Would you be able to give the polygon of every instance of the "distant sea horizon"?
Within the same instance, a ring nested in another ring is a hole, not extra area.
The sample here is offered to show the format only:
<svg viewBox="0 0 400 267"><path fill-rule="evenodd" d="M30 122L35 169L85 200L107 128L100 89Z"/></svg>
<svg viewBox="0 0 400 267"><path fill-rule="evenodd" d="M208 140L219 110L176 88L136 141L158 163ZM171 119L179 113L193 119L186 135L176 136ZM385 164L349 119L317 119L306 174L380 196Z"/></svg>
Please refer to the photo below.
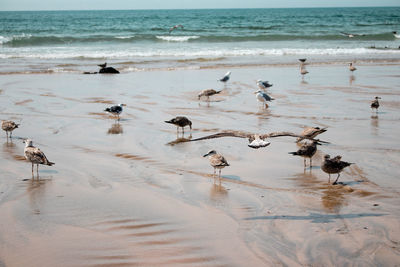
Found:
<svg viewBox="0 0 400 267"><path fill-rule="evenodd" d="M400 38L392 32L400 32L400 7L383 7L248 8L218 9L166 9L106 10L0 11L0 73L82 72L106 61L127 72L158 69L191 68L203 68L219 66L278 64L292 64L300 57L308 57L312 62L330 63L353 61L374 61L387 62L400 61ZM169 31L175 25L183 25L174 29Z"/></svg>

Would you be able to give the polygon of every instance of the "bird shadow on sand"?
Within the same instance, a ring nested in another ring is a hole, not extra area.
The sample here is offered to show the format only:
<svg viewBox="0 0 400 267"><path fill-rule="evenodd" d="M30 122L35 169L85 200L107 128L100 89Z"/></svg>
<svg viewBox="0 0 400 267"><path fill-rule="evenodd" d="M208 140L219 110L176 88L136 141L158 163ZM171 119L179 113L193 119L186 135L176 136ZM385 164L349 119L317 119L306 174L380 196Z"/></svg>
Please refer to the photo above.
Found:
<svg viewBox="0 0 400 267"><path fill-rule="evenodd" d="M243 220L298 220L309 221L312 223L325 223L334 222L335 220L352 219L357 219L365 217L378 217L385 216L388 214L378 213L359 213L337 214L327 214L315 213L311 213L308 215L284 215L266 216L262 216L248 217Z"/></svg>
<svg viewBox="0 0 400 267"><path fill-rule="evenodd" d="M174 140L167 143L166 145L174 146L175 145L182 143L188 142L192 139L192 135L190 135L186 138L183 136L178 136L177 139Z"/></svg>

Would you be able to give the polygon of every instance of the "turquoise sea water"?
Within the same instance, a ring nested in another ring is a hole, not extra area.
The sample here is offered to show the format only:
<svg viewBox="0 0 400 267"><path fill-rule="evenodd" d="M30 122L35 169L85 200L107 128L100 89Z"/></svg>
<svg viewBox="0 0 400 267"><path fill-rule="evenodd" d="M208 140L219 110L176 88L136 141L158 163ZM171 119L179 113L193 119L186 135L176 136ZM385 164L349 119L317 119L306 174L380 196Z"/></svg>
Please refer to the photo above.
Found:
<svg viewBox="0 0 400 267"><path fill-rule="evenodd" d="M127 71L132 71L149 68L176 67L206 67L210 65L287 63L298 57L311 57L318 61L353 60L396 60L400 59L400 40L391 32L400 30L400 7L383 7L381 8L313 8L291 9L237 9L197 10L138 10L116 11L60 11L0 12L0 72L39 71L80 71L81 66L90 66L102 61L112 62ZM178 24L184 25L169 33L170 27ZM350 33L355 36L350 38L342 33ZM32 68L26 68L27 63Z"/></svg>

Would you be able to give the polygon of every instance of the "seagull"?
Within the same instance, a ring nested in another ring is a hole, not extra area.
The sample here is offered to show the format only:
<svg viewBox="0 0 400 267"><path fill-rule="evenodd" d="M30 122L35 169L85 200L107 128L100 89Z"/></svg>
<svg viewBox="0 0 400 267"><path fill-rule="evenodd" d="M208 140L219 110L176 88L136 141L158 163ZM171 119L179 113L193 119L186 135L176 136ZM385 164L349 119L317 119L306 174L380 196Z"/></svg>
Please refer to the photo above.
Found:
<svg viewBox="0 0 400 267"><path fill-rule="evenodd" d="M8 120L2 120L1 125L1 127L6 133L7 138L12 136L12 131L17 128L21 124L16 124L15 122ZM10 135L8 135L8 132L10 132Z"/></svg>
<svg viewBox="0 0 400 267"><path fill-rule="evenodd" d="M304 79L304 75L305 75L309 73L302 65L300 72L300 73Z"/></svg>
<svg viewBox="0 0 400 267"><path fill-rule="evenodd" d="M184 28L184 26L179 24L180 25L176 25L172 27L169 29L169 33L170 33L174 30L178 28Z"/></svg>
<svg viewBox="0 0 400 267"><path fill-rule="evenodd" d="M33 177L34 165L35 163L37 166L37 175L38 173L38 168L39 164L51 166L55 164L55 163L48 161L47 157L45 155L40 149L33 146L32 144L32 140L28 139L23 141L26 145L24 151L25 158L32 163L32 175Z"/></svg>
<svg viewBox="0 0 400 267"><path fill-rule="evenodd" d="M327 128L313 127L306 127L302 132L300 135L303 137L298 138L296 142L299 142L303 140L303 139L312 138L312 139L316 137L318 135L327 131ZM321 142L323 142L322 140Z"/></svg>
<svg viewBox="0 0 400 267"><path fill-rule="evenodd" d="M271 84L267 81L263 81L259 79L258 81L257 79L257 84L260 89L264 90L268 88L273 86L273 84Z"/></svg>
<svg viewBox="0 0 400 267"><path fill-rule="evenodd" d="M376 113L380 105L378 99L381 99L381 97L376 96L375 98L371 103L371 109L373 110L375 107Z"/></svg>
<svg viewBox="0 0 400 267"><path fill-rule="evenodd" d="M330 155L326 154L324 157L324 160L321 166L321 168L324 172L329 174L329 183L330 181L330 174L334 174L337 173L338 175L336 179L333 184L333 185L337 184L338 178L339 180L340 173L344 168L349 166L355 163L344 162L346 161L341 161L341 158L343 158L339 155L335 157L332 159L331 160Z"/></svg>
<svg viewBox="0 0 400 267"><path fill-rule="evenodd" d="M394 31L392 32L394 37L396 38L400 38L400 34L397 34L397 31Z"/></svg>
<svg viewBox="0 0 400 267"><path fill-rule="evenodd" d="M164 121L167 123L173 124L177 126L177 135L178 133L179 127L183 128L182 129L182 134L184 134L184 128L185 126L189 126L191 131L192 129L192 122L186 117L182 116L178 116L168 121Z"/></svg>
<svg viewBox="0 0 400 267"><path fill-rule="evenodd" d="M250 133L241 131L226 131L218 133L198 138L189 140L190 142L195 141L225 137L233 137L244 138L248 139L249 144L247 145L251 148L256 149L270 145L270 142L266 141L266 139L271 138L277 137L288 136L308 139L313 140L314 140L313 138L307 137L302 136L294 133L288 132L273 132L265 134ZM316 141L320 142L324 142L325 141L316 140L315 138Z"/></svg>
<svg viewBox="0 0 400 267"><path fill-rule="evenodd" d="M107 107L104 111L111 113L113 115L114 115L118 116L118 120L119 120L119 115L122 113L123 109L122 107L127 105L126 104L121 104L113 106L112 106L108 108Z"/></svg>
<svg viewBox="0 0 400 267"><path fill-rule="evenodd" d="M289 152L289 154L300 156L302 156L304 159L304 168L306 168L306 158L309 158L310 160L310 170L312 166L312 158L316 152L317 150L317 145L321 145L322 144L315 140L310 143L303 144L300 149L295 152Z"/></svg>
<svg viewBox="0 0 400 267"><path fill-rule="evenodd" d="M230 79L231 72L229 71L220 79L218 80L225 83L226 82Z"/></svg>
<svg viewBox="0 0 400 267"><path fill-rule="evenodd" d="M217 91L213 89L204 89L206 90L202 90L198 95L198 97L199 101L202 96L206 96L207 97L207 101L209 101L209 97L216 94L219 94L222 90Z"/></svg>
<svg viewBox="0 0 400 267"><path fill-rule="evenodd" d="M269 102L273 100L276 100L272 97L271 97L261 90L260 89L254 92L255 95L256 93L256 97L259 102L263 103L263 106L266 108L268 108L268 106L267 102Z"/></svg>
<svg viewBox="0 0 400 267"><path fill-rule="evenodd" d="M349 65L349 70L353 72L358 69L354 67L352 62L350 62Z"/></svg>
<svg viewBox="0 0 400 267"><path fill-rule="evenodd" d="M107 66L107 62L103 63L105 64L99 64L98 66L101 68L105 68Z"/></svg>
<svg viewBox="0 0 400 267"><path fill-rule="evenodd" d="M203 157L207 157L208 156L210 164L214 169L213 177L215 178L216 173L216 169L220 170L219 171L219 175L218 176L220 179L221 175L221 169L227 166L231 166L229 164L223 156L215 151L216 150L212 150L207 153L208 154L203 155ZM220 182L222 181L220 180L219 180Z"/></svg>

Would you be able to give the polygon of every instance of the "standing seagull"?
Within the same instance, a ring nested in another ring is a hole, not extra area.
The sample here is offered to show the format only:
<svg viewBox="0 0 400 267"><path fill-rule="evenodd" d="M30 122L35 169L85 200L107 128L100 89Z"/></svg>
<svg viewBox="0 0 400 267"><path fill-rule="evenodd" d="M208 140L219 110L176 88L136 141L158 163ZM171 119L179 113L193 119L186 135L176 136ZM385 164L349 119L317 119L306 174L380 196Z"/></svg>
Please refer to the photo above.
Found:
<svg viewBox="0 0 400 267"><path fill-rule="evenodd" d="M371 109L373 110L375 108L376 113L380 105L378 99L381 99L381 97L376 96L375 98L371 103Z"/></svg>
<svg viewBox="0 0 400 267"><path fill-rule="evenodd" d="M32 175L33 177L34 165L35 163L37 166L37 178L38 176L38 168L39 164L51 166L55 164L55 163L48 161L47 157L45 155L40 149L33 146L32 144L32 140L28 139L23 142L26 144L24 151L25 158L32 163Z"/></svg>
<svg viewBox="0 0 400 267"><path fill-rule="evenodd" d="M303 76L309 73L305 68L306 67L301 66L300 73L302 76L303 79L305 77Z"/></svg>
<svg viewBox="0 0 400 267"><path fill-rule="evenodd" d="M353 72L358 69L354 67L352 62L350 62L349 65L349 70Z"/></svg>
<svg viewBox="0 0 400 267"><path fill-rule="evenodd" d="M182 116L178 116L168 121L164 121L167 123L173 124L177 126L177 136L178 134L179 127L183 128L182 129L182 134L184 134L184 128L185 126L189 126L191 131L192 129L192 122L186 117Z"/></svg>
<svg viewBox="0 0 400 267"><path fill-rule="evenodd" d="M267 89L268 88L273 86L273 84L271 84L267 81L263 81L259 79L258 81L257 79L257 84L260 89L263 90Z"/></svg>
<svg viewBox="0 0 400 267"><path fill-rule="evenodd" d="M103 63L105 64L99 64L98 66L103 69L104 68L106 68L107 64L107 62Z"/></svg>
<svg viewBox="0 0 400 267"><path fill-rule="evenodd" d="M309 158L310 160L310 170L312 166L312 158L315 153L316 153L317 149L317 145L322 145L315 140L313 142L304 144L302 146L298 151L294 152L289 152L289 154L301 156L304 158L304 168L306 168L306 158Z"/></svg>
<svg viewBox="0 0 400 267"><path fill-rule="evenodd" d="M212 150L207 153L208 154L203 155L203 157L207 157L208 156L210 164L214 169L213 177L215 178L216 173L216 169L220 170L219 171L219 175L218 176L220 179L221 175L221 169L227 166L230 166L228 162L226 160L222 155L217 153L215 150ZM221 180L218 181L221 182Z"/></svg>
<svg viewBox="0 0 400 267"><path fill-rule="evenodd" d="M400 34L397 34L397 31L394 31L392 32L394 37L396 38L400 38Z"/></svg>
<svg viewBox="0 0 400 267"><path fill-rule="evenodd" d="M337 184L338 178L339 180L340 173L344 168L349 166L355 163L344 162L346 161L341 161L341 156L339 155L335 157L332 160L329 155L328 154L324 156L324 160L321 166L321 168L324 172L329 174L329 183L330 181L330 174L334 174L337 173L338 175L336 179L333 184L333 185Z"/></svg>
<svg viewBox="0 0 400 267"><path fill-rule="evenodd" d="M123 110L123 106L126 106L126 104L120 104L118 105L112 106L108 108L107 107L104 111L111 113L113 115L114 115L118 116L118 120L119 120L119 116L122 112Z"/></svg>
<svg viewBox="0 0 400 267"><path fill-rule="evenodd" d="M8 120L2 120L1 127L1 128L6 132L7 138L12 136L12 131L17 128L18 128L19 124L16 124L15 122ZM10 132L10 135L8 135L8 132Z"/></svg>
<svg viewBox="0 0 400 267"><path fill-rule="evenodd" d="M254 92L255 95L256 93L256 97L259 102L263 103L263 107L268 108L268 106L267 102L269 102L273 100L275 100L275 99L271 97L261 90L260 89Z"/></svg>
<svg viewBox="0 0 400 267"><path fill-rule="evenodd" d="M198 97L199 101L202 96L206 96L207 97L207 101L209 101L209 97L216 94L219 94L222 90L217 91L213 89L204 89L206 90L202 90L198 95Z"/></svg>
<svg viewBox="0 0 400 267"><path fill-rule="evenodd" d="M225 83L230 79L231 72L229 71L220 79L218 80Z"/></svg>

